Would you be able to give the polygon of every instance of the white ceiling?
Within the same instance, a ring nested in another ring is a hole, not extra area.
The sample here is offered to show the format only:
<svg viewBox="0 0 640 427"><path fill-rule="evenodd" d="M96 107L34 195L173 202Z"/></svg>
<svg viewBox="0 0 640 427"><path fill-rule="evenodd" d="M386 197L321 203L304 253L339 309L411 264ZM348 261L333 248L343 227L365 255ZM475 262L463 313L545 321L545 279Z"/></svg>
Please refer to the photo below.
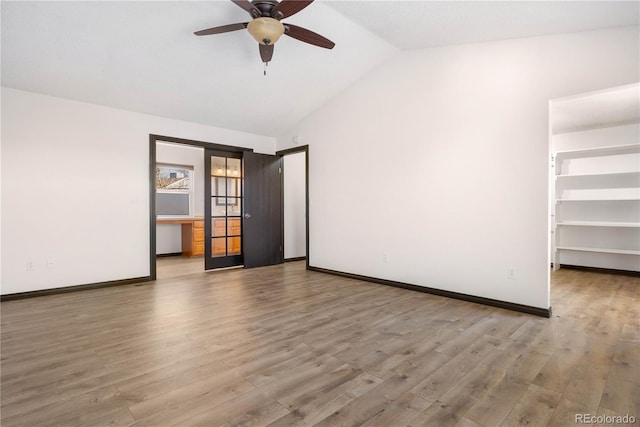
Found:
<svg viewBox="0 0 640 427"><path fill-rule="evenodd" d="M358 24L363 26L400 49L404 50L426 48L438 46L583 31L612 27L639 25L640 3L636 1L415 1L330 1L331 6Z"/></svg>
<svg viewBox="0 0 640 427"><path fill-rule="evenodd" d="M2 1L2 85L9 87L139 112L271 136L285 131L340 92L369 70L398 54L398 50L632 25L638 25L639 7L636 1L567 2L423 1L318 1L284 21L311 29L334 41L337 46L332 50L321 49L284 36L277 44L265 78L256 42L244 31L201 37L194 36L192 32L210 27L249 20L249 15L229 1L42 1Z"/></svg>
<svg viewBox="0 0 640 427"><path fill-rule="evenodd" d="M640 122L640 84L632 84L600 91L555 100L551 101L551 118L552 134L571 132Z"/></svg>

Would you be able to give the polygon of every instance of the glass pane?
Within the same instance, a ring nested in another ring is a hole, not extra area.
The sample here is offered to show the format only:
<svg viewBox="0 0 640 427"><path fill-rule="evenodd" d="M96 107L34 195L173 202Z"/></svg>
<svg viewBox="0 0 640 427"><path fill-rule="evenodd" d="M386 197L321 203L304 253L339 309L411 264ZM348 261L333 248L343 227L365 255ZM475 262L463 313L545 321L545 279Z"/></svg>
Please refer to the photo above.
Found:
<svg viewBox="0 0 640 427"><path fill-rule="evenodd" d="M229 237L228 239L227 237L228 253L230 255L237 255L241 254L241 237Z"/></svg>
<svg viewBox="0 0 640 427"><path fill-rule="evenodd" d="M211 192L212 196L224 196L226 195L225 188L225 184L226 178L222 177L218 177L212 176L211 179Z"/></svg>
<svg viewBox="0 0 640 427"><path fill-rule="evenodd" d="M221 257L226 255L226 238L222 237L223 238L212 238L212 244L211 242L212 250L212 257Z"/></svg>
<svg viewBox="0 0 640 427"><path fill-rule="evenodd" d="M214 176L225 176L226 174L226 158L222 157L216 157L212 156L211 159L211 175Z"/></svg>
<svg viewBox="0 0 640 427"><path fill-rule="evenodd" d="M234 177L241 177L242 175L241 163L241 159L232 158L228 158L227 161L227 176Z"/></svg>
<svg viewBox="0 0 640 427"><path fill-rule="evenodd" d="M211 200L211 208L212 216L226 216L227 212L227 207L225 201L226 199L223 197L212 197Z"/></svg>
<svg viewBox="0 0 640 427"><path fill-rule="evenodd" d="M192 169L186 167L166 165L157 165L156 170L156 190L173 191L191 191L191 182L190 178Z"/></svg>
<svg viewBox="0 0 640 427"><path fill-rule="evenodd" d="M241 188L240 179L212 176L211 186L212 192L212 196L222 196L237 197L241 196ZM226 188L224 187L226 182Z"/></svg>
<svg viewBox="0 0 640 427"><path fill-rule="evenodd" d="M242 208L241 204L243 199L239 198L227 198L227 215L236 217L237 216L241 216Z"/></svg>
<svg viewBox="0 0 640 427"><path fill-rule="evenodd" d="M212 221L212 236L215 237L222 237L226 236L226 219L224 218L213 218Z"/></svg>
<svg viewBox="0 0 640 427"><path fill-rule="evenodd" d="M230 236L240 236L241 234L241 219L239 218L228 218L228 226L227 235Z"/></svg>
<svg viewBox="0 0 640 427"><path fill-rule="evenodd" d="M238 178L227 178L227 191L226 195L229 197L237 197L241 195L240 192L240 179Z"/></svg>
<svg viewBox="0 0 640 427"><path fill-rule="evenodd" d="M233 255L242 255L242 236L242 159L211 156L211 217L207 219L211 225L211 256L217 258L221 258Z"/></svg>

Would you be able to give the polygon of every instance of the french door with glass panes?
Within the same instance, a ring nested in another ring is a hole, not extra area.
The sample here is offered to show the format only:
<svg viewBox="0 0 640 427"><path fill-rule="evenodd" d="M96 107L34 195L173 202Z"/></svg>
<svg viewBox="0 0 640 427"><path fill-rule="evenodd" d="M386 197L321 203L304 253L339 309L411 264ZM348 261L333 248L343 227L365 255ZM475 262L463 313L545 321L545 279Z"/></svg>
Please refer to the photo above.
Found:
<svg viewBox="0 0 640 427"><path fill-rule="evenodd" d="M242 153L223 152L206 149L205 154L205 269L210 269L243 265L242 228L242 222L243 194Z"/></svg>

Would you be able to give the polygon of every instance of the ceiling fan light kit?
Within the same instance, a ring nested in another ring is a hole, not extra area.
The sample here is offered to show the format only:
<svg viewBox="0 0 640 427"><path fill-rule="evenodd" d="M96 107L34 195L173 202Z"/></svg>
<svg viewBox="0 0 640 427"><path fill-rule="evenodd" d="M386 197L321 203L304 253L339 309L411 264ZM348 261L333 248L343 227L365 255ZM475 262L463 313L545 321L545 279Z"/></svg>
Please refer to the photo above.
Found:
<svg viewBox="0 0 640 427"><path fill-rule="evenodd" d="M279 21L275 19L267 17L261 17L255 19L248 23L247 28L248 31L257 42L264 45L268 45L276 43L281 36L285 31L284 25Z"/></svg>
<svg viewBox="0 0 640 427"><path fill-rule="evenodd" d="M332 49L335 45L332 41L318 34L304 28L289 24L280 22L280 20L288 17L300 11L313 2L313 0L283 0L279 2L275 0L255 0L251 2L247 0L230 0L249 13L253 19L249 22L232 24L206 29L193 33L198 36L217 34L239 30L246 29L259 44L259 50L262 61L266 64L271 61L275 44L283 34L312 45L328 49Z"/></svg>

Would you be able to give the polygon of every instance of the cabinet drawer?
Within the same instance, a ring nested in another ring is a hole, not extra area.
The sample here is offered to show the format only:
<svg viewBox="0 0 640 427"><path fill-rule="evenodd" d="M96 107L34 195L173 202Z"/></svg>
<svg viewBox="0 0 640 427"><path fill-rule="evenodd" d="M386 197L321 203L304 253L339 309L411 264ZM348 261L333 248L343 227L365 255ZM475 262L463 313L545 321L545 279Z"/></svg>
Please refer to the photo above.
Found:
<svg viewBox="0 0 640 427"><path fill-rule="evenodd" d="M194 242L193 247L192 256L196 256L203 255L204 253L204 241L200 242Z"/></svg>
<svg viewBox="0 0 640 427"><path fill-rule="evenodd" d="M194 228L193 231L193 241L196 242L203 242L204 240L204 228Z"/></svg>
<svg viewBox="0 0 640 427"><path fill-rule="evenodd" d="M194 221L193 223L193 227L196 228L204 228L204 221Z"/></svg>

